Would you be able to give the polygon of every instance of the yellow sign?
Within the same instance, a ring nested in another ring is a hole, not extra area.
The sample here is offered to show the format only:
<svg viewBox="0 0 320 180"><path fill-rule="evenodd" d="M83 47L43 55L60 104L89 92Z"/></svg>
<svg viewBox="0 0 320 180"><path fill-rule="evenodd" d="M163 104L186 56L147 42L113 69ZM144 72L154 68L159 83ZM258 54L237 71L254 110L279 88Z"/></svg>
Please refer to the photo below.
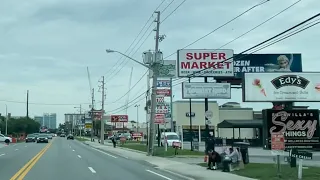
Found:
<svg viewBox="0 0 320 180"><path fill-rule="evenodd" d="M85 128L90 129L92 128L92 124L85 124Z"/></svg>

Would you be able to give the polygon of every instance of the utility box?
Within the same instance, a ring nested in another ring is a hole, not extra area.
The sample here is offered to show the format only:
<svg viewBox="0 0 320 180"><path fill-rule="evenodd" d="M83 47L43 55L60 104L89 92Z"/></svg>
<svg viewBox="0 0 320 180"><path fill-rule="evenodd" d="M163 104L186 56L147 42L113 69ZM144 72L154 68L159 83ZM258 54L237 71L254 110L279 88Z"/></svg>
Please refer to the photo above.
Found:
<svg viewBox="0 0 320 180"><path fill-rule="evenodd" d="M153 52L149 51L145 52L144 52L142 56L143 58L143 63L148 65L152 63L153 59Z"/></svg>

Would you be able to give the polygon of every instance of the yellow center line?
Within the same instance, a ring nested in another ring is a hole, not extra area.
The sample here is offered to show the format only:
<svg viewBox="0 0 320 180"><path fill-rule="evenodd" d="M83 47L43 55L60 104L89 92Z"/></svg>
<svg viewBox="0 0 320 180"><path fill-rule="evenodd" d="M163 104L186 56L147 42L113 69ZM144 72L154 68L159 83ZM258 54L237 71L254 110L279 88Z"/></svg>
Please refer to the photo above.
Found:
<svg viewBox="0 0 320 180"><path fill-rule="evenodd" d="M51 145L53 141L52 141L47 145L37 154L29 161L14 175L9 179L11 180L22 180L35 164L48 149ZM16 178L20 177L19 178L19 179Z"/></svg>

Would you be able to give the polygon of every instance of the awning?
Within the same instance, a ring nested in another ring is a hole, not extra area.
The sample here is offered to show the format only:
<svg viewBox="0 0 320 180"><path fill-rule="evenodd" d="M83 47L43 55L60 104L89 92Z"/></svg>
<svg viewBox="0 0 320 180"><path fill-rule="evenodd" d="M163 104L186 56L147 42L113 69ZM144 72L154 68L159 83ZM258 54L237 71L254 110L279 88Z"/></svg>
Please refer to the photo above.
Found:
<svg viewBox="0 0 320 180"><path fill-rule="evenodd" d="M225 120L223 121L216 126L219 128L262 128L263 124L262 120Z"/></svg>

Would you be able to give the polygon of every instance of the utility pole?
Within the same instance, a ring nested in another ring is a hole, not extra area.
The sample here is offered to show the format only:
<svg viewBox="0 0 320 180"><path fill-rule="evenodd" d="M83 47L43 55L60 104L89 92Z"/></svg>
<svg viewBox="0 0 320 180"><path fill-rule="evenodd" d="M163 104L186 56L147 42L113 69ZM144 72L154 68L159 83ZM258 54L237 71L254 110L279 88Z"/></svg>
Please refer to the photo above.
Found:
<svg viewBox="0 0 320 180"><path fill-rule="evenodd" d="M8 109L7 104L5 104L6 110L6 116L5 129L5 135L8 135Z"/></svg>
<svg viewBox="0 0 320 180"><path fill-rule="evenodd" d="M93 136L94 134L93 130L94 132L94 126L92 125L94 125L93 121L94 121L93 113L94 109L94 102L95 104L94 99L94 88L92 88L92 94L91 98L92 96L91 103L91 122L92 120L91 127L91 141L95 141L94 140Z"/></svg>
<svg viewBox="0 0 320 180"><path fill-rule="evenodd" d="M148 151L147 155L153 155L155 132L155 126L154 122L156 111L156 97L157 85L158 67L158 63L156 57L159 52L159 37L160 19L160 11L156 11L157 17L155 21L157 23L155 31L156 31L155 44L155 56L154 61L151 65L151 69L153 70L153 79L152 86L151 103L151 107L150 126L150 133L149 131L150 137L149 135Z"/></svg>
<svg viewBox="0 0 320 180"><path fill-rule="evenodd" d="M79 127L80 133L79 131L80 135L80 139L81 137L81 133L82 129L81 125L82 127L82 107L80 103L80 120Z"/></svg>
<svg viewBox="0 0 320 180"><path fill-rule="evenodd" d="M101 124L100 137L100 143L103 144L104 144L104 122L103 118L104 114L104 108L105 92L105 83L104 76L102 76L102 82L101 80L102 86L102 113L101 117L102 115L100 122L101 120Z"/></svg>
<svg viewBox="0 0 320 180"><path fill-rule="evenodd" d="M29 116L29 90L27 90L27 100L26 113L26 117L28 120Z"/></svg>
<svg viewBox="0 0 320 180"><path fill-rule="evenodd" d="M137 117L137 121L135 122L137 122L137 126L136 131L139 132L139 106L141 105L137 104L133 107L136 107L137 109L137 115L136 113Z"/></svg>

